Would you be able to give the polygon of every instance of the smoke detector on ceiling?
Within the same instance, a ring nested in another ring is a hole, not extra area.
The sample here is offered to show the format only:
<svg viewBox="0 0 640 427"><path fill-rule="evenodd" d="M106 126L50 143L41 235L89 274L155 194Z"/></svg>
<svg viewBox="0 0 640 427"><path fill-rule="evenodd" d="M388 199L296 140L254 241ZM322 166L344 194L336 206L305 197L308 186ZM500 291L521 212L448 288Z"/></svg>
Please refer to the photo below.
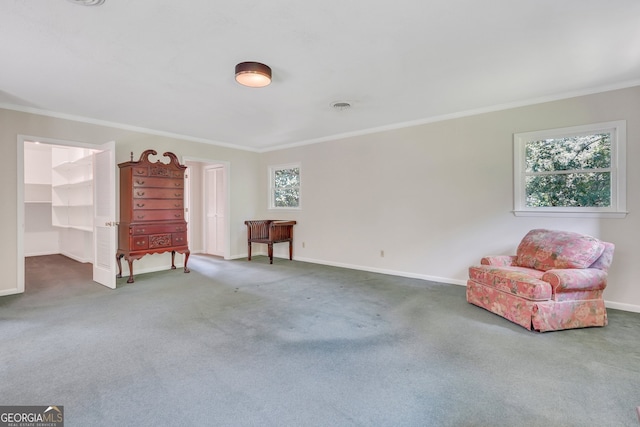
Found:
<svg viewBox="0 0 640 427"><path fill-rule="evenodd" d="M86 6L98 6L103 4L105 0L68 0L71 2L75 4Z"/></svg>

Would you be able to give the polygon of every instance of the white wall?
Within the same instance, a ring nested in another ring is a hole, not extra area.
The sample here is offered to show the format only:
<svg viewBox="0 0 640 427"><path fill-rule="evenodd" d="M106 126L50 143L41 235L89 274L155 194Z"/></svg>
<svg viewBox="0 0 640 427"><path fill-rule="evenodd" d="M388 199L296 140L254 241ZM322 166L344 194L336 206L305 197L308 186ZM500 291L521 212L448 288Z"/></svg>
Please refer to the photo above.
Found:
<svg viewBox="0 0 640 427"><path fill-rule="evenodd" d="M51 204L39 203L29 203L25 205L25 222L24 245L24 252L25 256L37 256L55 254L60 253L60 237L59 233L60 229L52 226L52 221Z"/></svg>
<svg viewBox="0 0 640 427"><path fill-rule="evenodd" d="M586 233L617 244L605 298L611 307L640 311L640 263L636 262L640 224L640 188L640 87L501 111L266 153L261 158L262 175L267 176L267 166L301 161L302 167L302 211L264 212L264 216L296 220L294 257L298 259L463 284L467 277L467 268L488 254L512 254L524 233L533 228L562 229ZM627 120L628 216L624 219L596 219L515 217L511 212L513 208L513 133L617 120ZM261 206L266 206L266 181L263 185ZM284 256L285 247L278 247L276 254Z"/></svg>

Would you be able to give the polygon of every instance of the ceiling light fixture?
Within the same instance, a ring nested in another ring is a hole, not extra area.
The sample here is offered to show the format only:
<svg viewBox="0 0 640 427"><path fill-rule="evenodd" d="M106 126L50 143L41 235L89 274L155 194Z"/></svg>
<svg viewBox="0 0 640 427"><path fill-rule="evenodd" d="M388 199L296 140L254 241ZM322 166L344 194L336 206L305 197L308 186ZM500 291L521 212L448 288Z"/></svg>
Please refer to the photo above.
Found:
<svg viewBox="0 0 640 427"><path fill-rule="evenodd" d="M68 0L71 2L75 4L86 6L98 6L103 4L105 0Z"/></svg>
<svg viewBox="0 0 640 427"><path fill-rule="evenodd" d="M271 83L271 68L264 64L257 62L243 62L236 65L235 70L235 78L238 83L245 86L257 88L266 86Z"/></svg>

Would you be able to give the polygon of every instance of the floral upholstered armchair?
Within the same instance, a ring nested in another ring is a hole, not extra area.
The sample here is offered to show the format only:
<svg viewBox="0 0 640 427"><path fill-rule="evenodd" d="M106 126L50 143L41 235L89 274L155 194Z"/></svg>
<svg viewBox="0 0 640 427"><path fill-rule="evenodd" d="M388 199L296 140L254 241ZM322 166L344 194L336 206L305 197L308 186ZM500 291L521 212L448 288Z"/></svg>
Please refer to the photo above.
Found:
<svg viewBox="0 0 640 427"><path fill-rule="evenodd" d="M607 325L607 316L603 295L607 282L607 272L613 257L614 245L589 236L571 232L540 229L530 231L521 241L515 255L488 256L483 258L480 265L470 267L466 293L467 301L501 316L530 330L547 331Z"/></svg>

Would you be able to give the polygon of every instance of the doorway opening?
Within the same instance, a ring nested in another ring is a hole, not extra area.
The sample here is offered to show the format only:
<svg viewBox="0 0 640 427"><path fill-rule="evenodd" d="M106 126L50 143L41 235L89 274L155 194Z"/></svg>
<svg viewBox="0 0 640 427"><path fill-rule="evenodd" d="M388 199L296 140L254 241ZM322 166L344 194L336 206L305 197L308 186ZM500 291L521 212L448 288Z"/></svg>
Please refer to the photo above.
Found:
<svg viewBox="0 0 640 427"><path fill-rule="evenodd" d="M187 221L194 226L189 227L189 240L192 253L205 254L228 259L230 251L228 218L229 206L229 162L197 159L184 159L184 163L188 167L186 177L186 203L189 208L186 213L188 217ZM197 229L202 231L194 236L191 231Z"/></svg>
<svg viewBox="0 0 640 427"><path fill-rule="evenodd" d="M109 230L113 223L113 219L107 220L109 224L97 223L113 216L115 200L115 174L112 170L115 158L113 142L99 146L40 138L19 136L18 141L18 198L18 281L14 293L25 292L26 268L40 268L44 265L66 264L69 277L84 280L89 283L93 281L115 289L115 231ZM51 271L51 282L61 279Z"/></svg>
<svg viewBox="0 0 640 427"><path fill-rule="evenodd" d="M93 263L93 155L97 150L84 148L47 144L30 141L24 141L24 200L25 208L24 253L25 257L56 254L60 254L81 263Z"/></svg>

